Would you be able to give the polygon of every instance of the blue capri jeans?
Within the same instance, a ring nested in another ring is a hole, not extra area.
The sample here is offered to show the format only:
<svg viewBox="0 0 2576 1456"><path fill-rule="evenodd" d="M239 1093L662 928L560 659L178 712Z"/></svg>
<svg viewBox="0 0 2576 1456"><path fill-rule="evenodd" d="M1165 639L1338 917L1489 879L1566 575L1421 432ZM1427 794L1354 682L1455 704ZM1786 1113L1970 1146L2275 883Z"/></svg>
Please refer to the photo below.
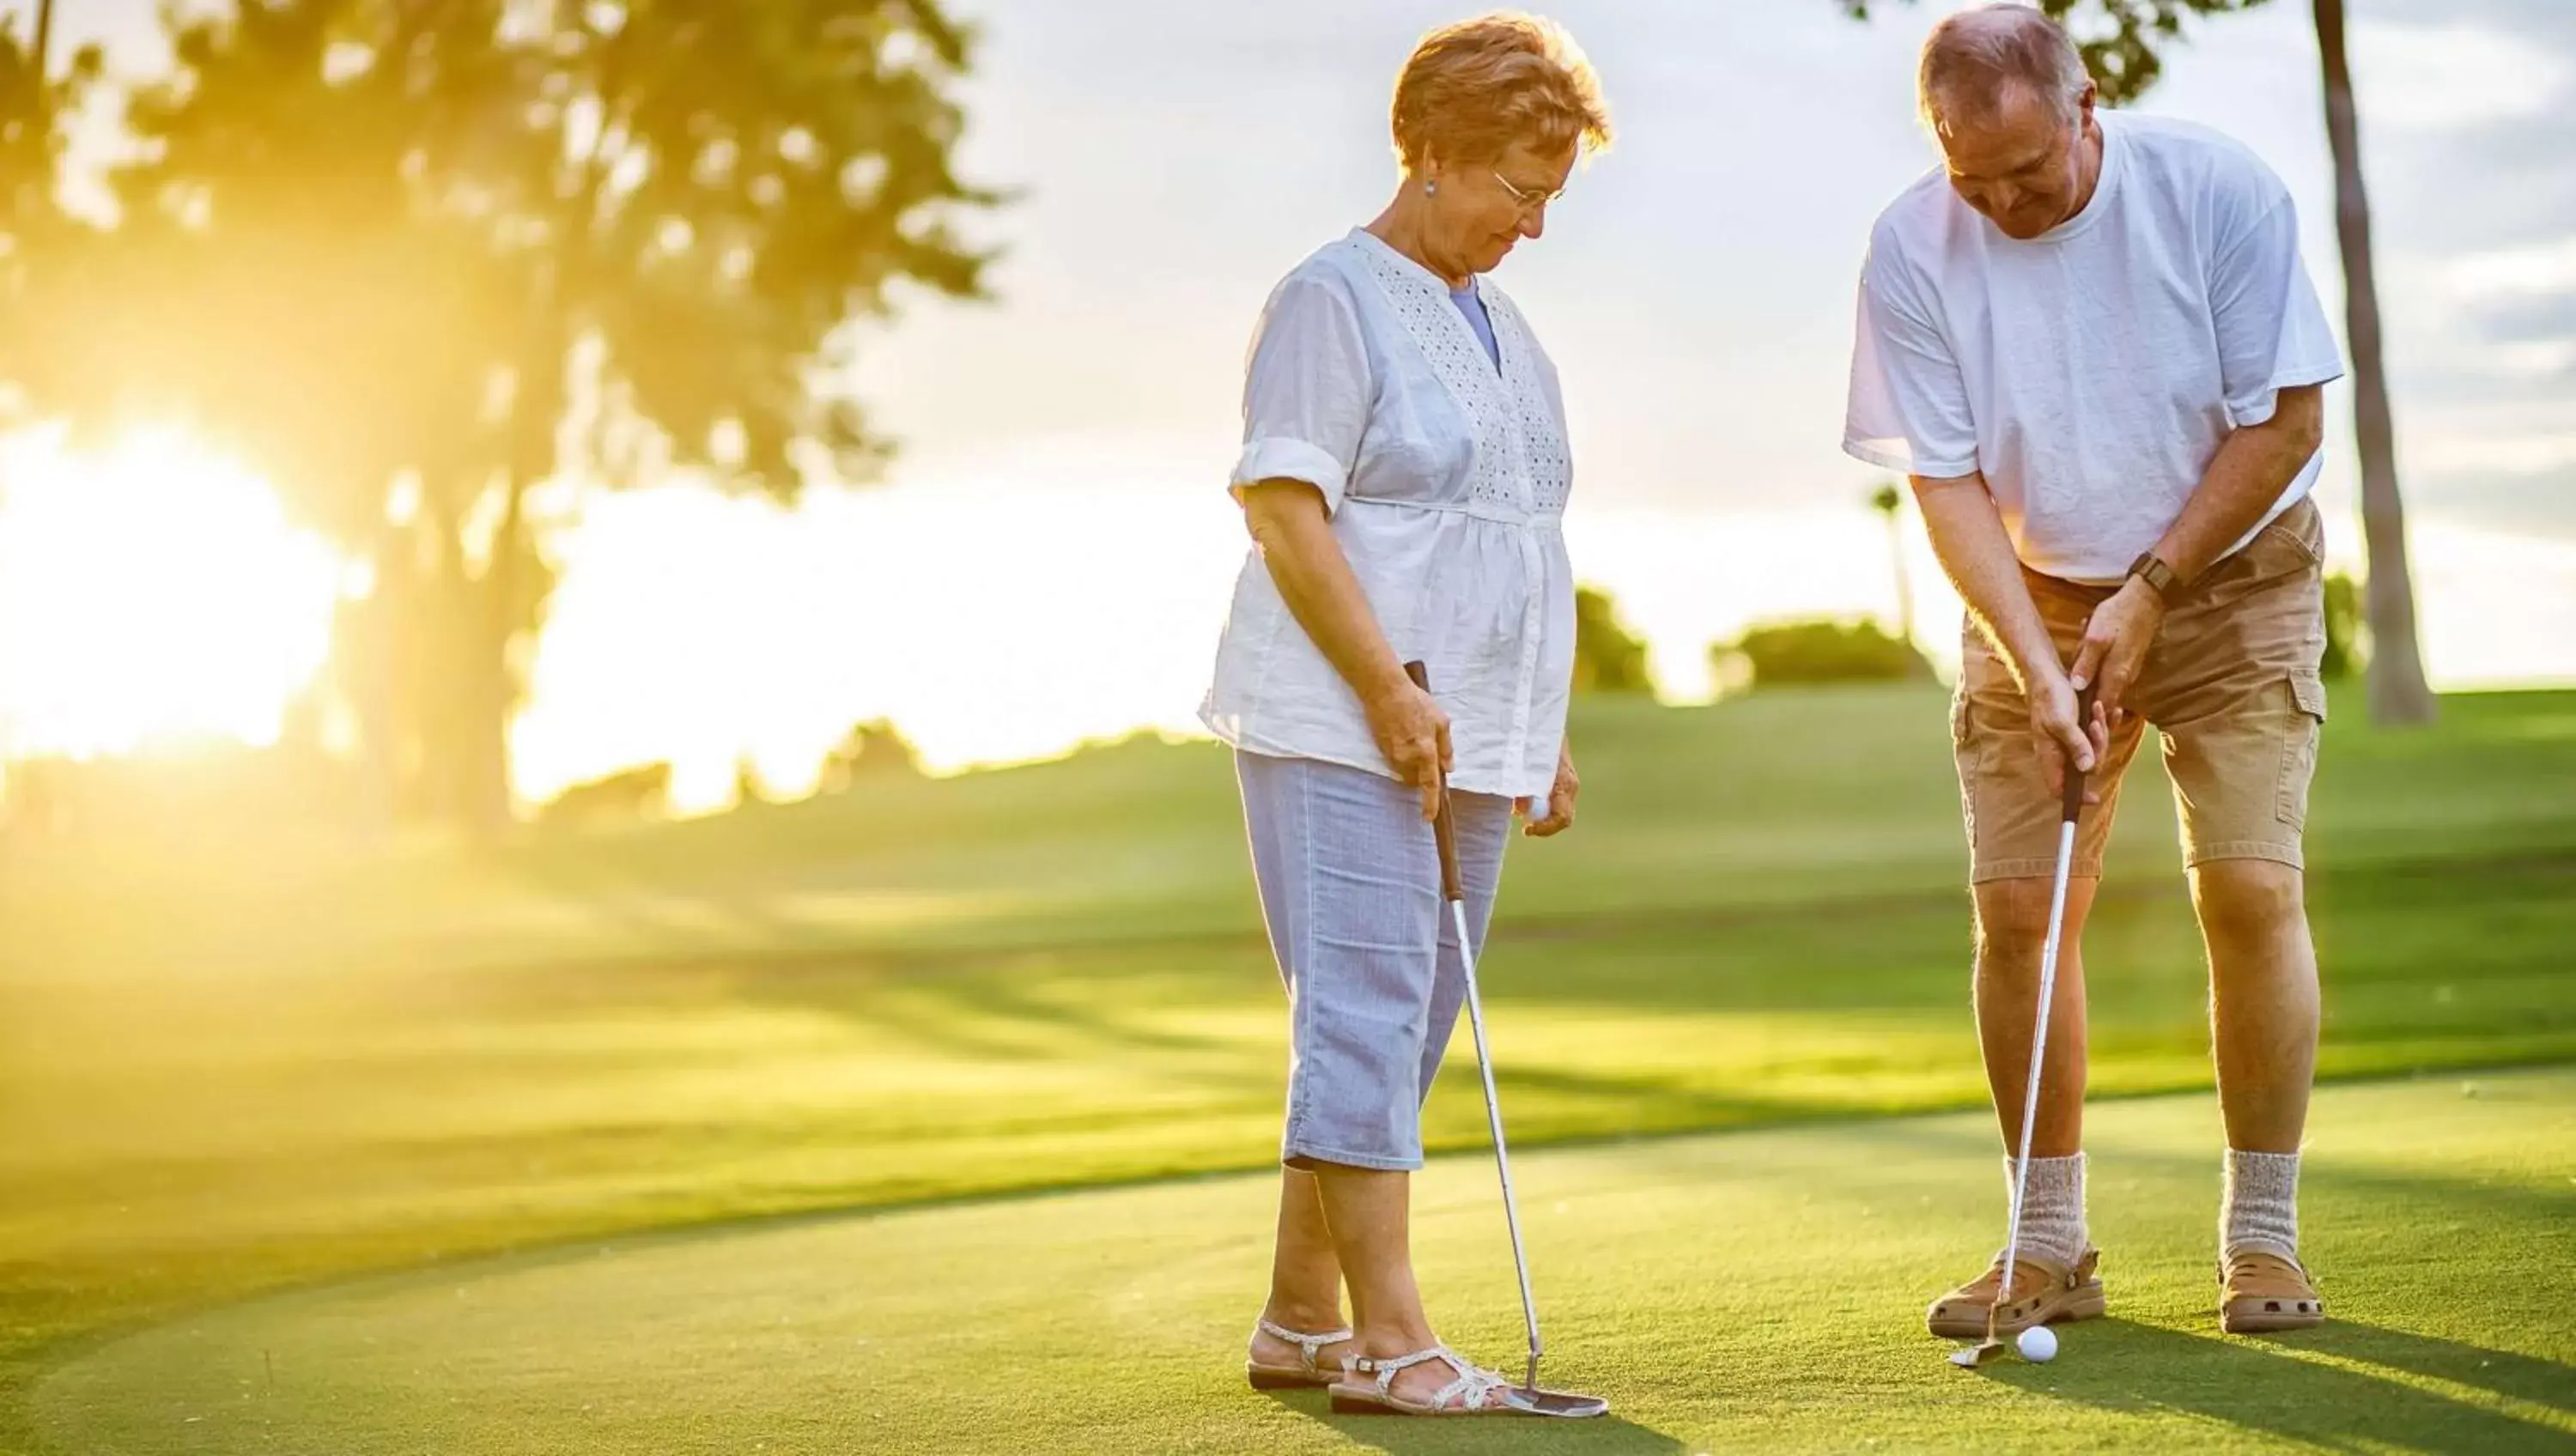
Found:
<svg viewBox="0 0 2576 1456"><path fill-rule="evenodd" d="M1291 1007L1291 1058L1282 1158L1291 1167L1330 1164L1377 1170L1412 1170L1422 1167L1421 1113L1465 997L1464 964L1443 902L1434 832L1420 815L1419 792L1378 774L1313 760L1237 753L1237 766L1265 922ZM1469 924L1481 954L1513 813L1509 798L1459 793L1453 796Z"/></svg>

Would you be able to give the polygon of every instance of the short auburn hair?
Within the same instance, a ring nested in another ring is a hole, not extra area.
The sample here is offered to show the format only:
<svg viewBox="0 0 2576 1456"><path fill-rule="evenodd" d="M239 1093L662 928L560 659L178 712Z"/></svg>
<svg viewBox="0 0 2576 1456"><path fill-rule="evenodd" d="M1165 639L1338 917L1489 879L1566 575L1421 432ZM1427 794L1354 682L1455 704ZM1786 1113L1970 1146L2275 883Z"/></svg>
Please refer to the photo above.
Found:
<svg viewBox="0 0 2576 1456"><path fill-rule="evenodd" d="M1611 125L1596 73L1569 33L1555 21L1524 13L1497 12L1434 29L1420 40L1400 73L1390 113L1395 148L1408 171L1417 168L1428 153L1466 162L1490 162L1521 141L1550 154L1572 145L1594 154L1610 145Z"/></svg>

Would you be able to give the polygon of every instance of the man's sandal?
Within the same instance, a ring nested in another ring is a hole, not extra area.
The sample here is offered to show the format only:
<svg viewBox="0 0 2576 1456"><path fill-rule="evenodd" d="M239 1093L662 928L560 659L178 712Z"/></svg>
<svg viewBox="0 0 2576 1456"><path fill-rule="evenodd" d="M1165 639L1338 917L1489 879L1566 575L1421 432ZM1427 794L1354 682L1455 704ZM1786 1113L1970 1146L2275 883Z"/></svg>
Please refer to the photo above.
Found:
<svg viewBox="0 0 2576 1456"><path fill-rule="evenodd" d="M2232 1334L2264 1333L2315 1327L2325 1320L2324 1304L2307 1272L2298 1262L2267 1253L2241 1252L2222 1259L2218 1277L2221 1288L2220 1323L2222 1331Z"/></svg>
<svg viewBox="0 0 2576 1456"><path fill-rule="evenodd" d="M1997 1313L1993 1328L1999 1335L2013 1335L2028 1327L2096 1318L2106 1311L2105 1290L2096 1275L2099 1252L2088 1248L2072 1268L2028 1251L2019 1254L2009 1300ZM1927 1329L1938 1338L1983 1339L1988 1333L1988 1311L2003 1285L2001 1256L1982 1276L1945 1294L1931 1304L1926 1313Z"/></svg>
<svg viewBox="0 0 2576 1456"><path fill-rule="evenodd" d="M1378 1359L1355 1355L1346 1361L1348 1374L1331 1386L1331 1409L1337 1413L1446 1417L1519 1414L1503 1397L1509 1382L1497 1373L1474 1366L1444 1344L1400 1356ZM1403 1370L1435 1360L1445 1362L1458 1376L1424 1401L1395 1393L1392 1380Z"/></svg>
<svg viewBox="0 0 2576 1456"><path fill-rule="evenodd" d="M1247 1356L1246 1369L1248 1381L1253 1390L1322 1389L1334 1384L1340 1373L1322 1366L1318 1358L1325 1347L1354 1339L1354 1332L1347 1328L1316 1334L1293 1331L1264 1318L1257 1322L1257 1331L1298 1349L1298 1362L1291 1364L1270 1364Z"/></svg>

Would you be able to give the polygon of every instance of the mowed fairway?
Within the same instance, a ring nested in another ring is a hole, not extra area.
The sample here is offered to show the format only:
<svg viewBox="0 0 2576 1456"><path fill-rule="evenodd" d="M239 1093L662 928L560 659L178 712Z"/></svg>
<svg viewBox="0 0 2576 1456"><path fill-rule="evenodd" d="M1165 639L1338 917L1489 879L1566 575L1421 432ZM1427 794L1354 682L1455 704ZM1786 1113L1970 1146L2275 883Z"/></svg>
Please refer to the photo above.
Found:
<svg viewBox="0 0 2576 1456"><path fill-rule="evenodd" d="M290 1285L758 1216L926 1203L829 1236L978 1227L1038 1202L970 1208L954 1200L1262 1166L1276 1150L1282 1000L1259 933L1225 756L1208 746L1143 743L954 782L873 781L838 799L595 835L542 834L481 857L421 844L356 854L225 832L18 856L0 887L0 1448L139 1449L85 1434L127 1402L75 1399L109 1351L97 1341ZM1532 1160L1546 1207L1601 1169L1679 1167L1751 1146L1894 1177L1920 1134L1918 1210L1890 1225L1799 1220L1795 1244L1754 1242L1868 1290L1870 1341L1905 1336L1929 1280L1995 1237L1990 1148L1959 1123L1849 1119L1975 1105L1983 1088L1965 1008L1964 860L1939 695L1894 689L1756 697L1701 711L1589 702L1575 724L1588 790L1576 835L1515 853L1487 971L1507 1109L1526 1144L1792 1122L1798 1128ZM2431 733L2377 734L2340 698L2311 817L2311 902L2327 969L2329 1077L2576 1060L2576 693L2454 697ZM1067 1268L992 1271L1062 1291L1056 1308L946 1321L935 1300L871 1308L1003 1389L1037 1384L1162 1450L1159 1420L1214 1398L1258 1280L1257 1189L1198 1185L1083 1196L1103 1243ZM2086 942L2097 1092L2138 1095L2207 1085L2202 973L2160 776L2144 763L2130 780L2110 881ZM1785 1277L1705 1236L1740 1179L1677 1180L1662 1204L1642 1171L1628 1240L1723 1270L1678 1291L1643 1253L1560 1290L1568 1362L1596 1359L1581 1334L1587 1288L1693 1296L1691 1320L1638 1315L1643 1348L1697 1349L1720 1335L1708 1286L1781 1340L1808 1338ZM1178 1279L1166 1353L1129 1361L1103 1326L1085 1359L1060 1365L1030 1333L1111 1317L1076 1275L1126 1258L1125 1200L1211 1265ZM2567 1184L2511 1173L2547 1152L2576 1173L2552 1084L2499 1110L2487 1141L2423 1142L2426 1187L2519 1186L2508 1203L2570 1219ZM1498 1357L1509 1349L1508 1271L1485 1223L1425 1224L1451 1332ZM2176 1314L2199 1308L2216 1143L2196 1132L2170 1199L2126 1214L2172 1221ZM2422 1284L2376 1323L2468 1342L2496 1299L2551 1287L2520 1276L2484 1292ZM896 1289L911 1246L856 1244L805 1271L817 1299ZM2458 1238L2333 1255L2329 1273L2481 1251L2491 1219L2457 1213ZM1435 1147L1481 1144L1474 1080L1452 1071L1428 1113ZM2482 1342L2538 1359L2576 1322L2562 1298ZM1655 1363L1657 1380L1789 1379L1795 1358L1739 1367L1694 1356ZM685 1301L714 1328L743 1329L714 1263ZM1441 1206L1489 1216L1471 1166L1433 1176ZM463 1410L498 1411L498 1380L449 1390ZM2429 1082L2422 1117L2487 1106ZM2334 1154L2366 1164L2386 1151L2353 1126ZM1578 1238L1546 1255L1556 1268L1611 1256ZM960 1366L939 1366L940 1395L980 1398ZM1926 1263L1882 1266L1919 1232ZM2440 1450L2424 1424L2385 1440ZM958 1449L889 1435L879 1449Z"/></svg>
<svg viewBox="0 0 2576 1456"><path fill-rule="evenodd" d="M1959 1372L1915 1323L1919 1300L1991 1239L2000 1195L1984 1119L1950 1115L1542 1153L1522 1170L1560 1380L1616 1395L1616 1419L1591 1426L1400 1423L1329 1416L1320 1395L1255 1396L1230 1367L1263 1280L1271 1179L1259 1175L607 1243L323 1289L190 1318L89 1352L39 1382L38 1430L61 1451L359 1456L401 1452L630 1453L1916 1450L2564 1450L2575 1441L2576 1074L2374 1084L2328 1093L2316 1111L2307 1240L2341 1320L2329 1329L2255 1342L2215 1333L2208 1262L2217 1126L2206 1096L2125 1102L2101 1114L2093 1146L2114 1318L2069 1328L2057 1362ZM1424 1177L1418 1226L1426 1284L1452 1338L1505 1364L1519 1341L1507 1256L1487 1165L1461 1156Z"/></svg>

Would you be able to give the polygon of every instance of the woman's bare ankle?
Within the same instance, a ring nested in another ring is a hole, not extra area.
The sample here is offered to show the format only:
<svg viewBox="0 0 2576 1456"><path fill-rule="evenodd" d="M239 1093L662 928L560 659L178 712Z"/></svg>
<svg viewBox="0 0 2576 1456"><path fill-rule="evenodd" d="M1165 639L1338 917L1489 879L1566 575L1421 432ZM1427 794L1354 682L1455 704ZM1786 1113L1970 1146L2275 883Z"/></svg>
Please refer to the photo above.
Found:
<svg viewBox="0 0 2576 1456"><path fill-rule="evenodd" d="M1357 1332L1361 1353L1371 1359L1386 1359L1414 1353L1438 1344L1438 1340L1425 1319L1418 1316L1410 1320L1378 1322L1361 1327Z"/></svg>
<svg viewBox="0 0 2576 1456"><path fill-rule="evenodd" d="M1302 1334L1321 1334L1348 1328L1350 1323L1341 1313L1337 1304L1292 1300L1274 1294L1260 1315L1265 1321Z"/></svg>

